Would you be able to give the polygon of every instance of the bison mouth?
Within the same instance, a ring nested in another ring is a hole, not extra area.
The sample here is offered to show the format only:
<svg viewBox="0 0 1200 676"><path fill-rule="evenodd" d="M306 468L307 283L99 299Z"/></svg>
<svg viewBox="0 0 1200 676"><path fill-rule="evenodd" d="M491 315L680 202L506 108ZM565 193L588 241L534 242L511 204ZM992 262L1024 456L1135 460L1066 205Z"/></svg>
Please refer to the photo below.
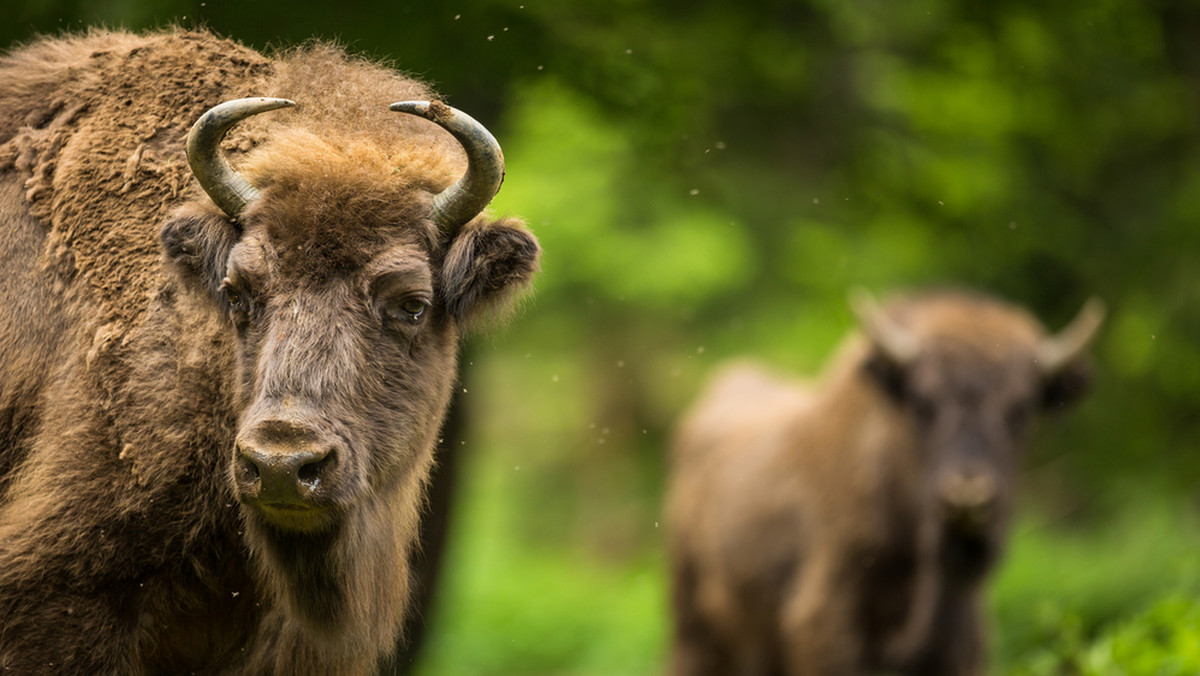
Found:
<svg viewBox="0 0 1200 676"><path fill-rule="evenodd" d="M287 503L250 503L246 506L253 509L262 519L275 528L280 530L302 532L312 532L328 530L334 523L336 518L333 510L327 507L321 507L310 505Z"/></svg>
<svg viewBox="0 0 1200 676"><path fill-rule="evenodd" d="M992 505L971 505L945 509L945 519L947 527L952 531L967 536L977 536L984 535L991 530L995 517L995 510Z"/></svg>

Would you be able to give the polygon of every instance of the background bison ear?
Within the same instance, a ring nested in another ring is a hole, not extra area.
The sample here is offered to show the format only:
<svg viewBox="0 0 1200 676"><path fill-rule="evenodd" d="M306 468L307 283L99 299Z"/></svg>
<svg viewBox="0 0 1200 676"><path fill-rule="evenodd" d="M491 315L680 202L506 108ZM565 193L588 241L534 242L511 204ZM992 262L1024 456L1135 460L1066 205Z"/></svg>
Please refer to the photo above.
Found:
<svg viewBox="0 0 1200 676"><path fill-rule="evenodd" d="M508 301L527 287L537 269L541 250L534 236L516 219L501 219L496 221L468 223L455 235L443 264L441 274L441 289L442 299L447 310L458 322L468 326L473 319L483 316L498 316L508 308Z"/></svg>
<svg viewBox="0 0 1200 676"><path fill-rule="evenodd" d="M1042 406L1048 413L1067 408L1082 398L1091 388L1093 378L1090 358L1080 357L1069 363L1056 372L1043 377L1041 394Z"/></svg>
<svg viewBox="0 0 1200 676"><path fill-rule="evenodd" d="M898 404L903 402L907 388L906 382L907 376L905 368L878 350L874 351L863 364L863 370L891 400Z"/></svg>
<svg viewBox="0 0 1200 676"><path fill-rule="evenodd" d="M200 205L188 204L175 211L161 228L160 239L168 265L174 268L184 282L194 289L218 298L221 284L225 276L228 257L240 234L230 222L220 213Z"/></svg>

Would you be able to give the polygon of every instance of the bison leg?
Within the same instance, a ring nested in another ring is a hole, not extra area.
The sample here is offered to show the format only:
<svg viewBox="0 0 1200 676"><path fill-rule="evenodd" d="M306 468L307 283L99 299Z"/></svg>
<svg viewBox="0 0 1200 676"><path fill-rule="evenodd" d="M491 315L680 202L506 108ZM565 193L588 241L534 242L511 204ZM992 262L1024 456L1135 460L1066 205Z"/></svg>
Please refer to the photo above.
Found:
<svg viewBox="0 0 1200 676"><path fill-rule="evenodd" d="M856 676L863 671L863 642L861 633L855 625L853 614L856 596L855 590L845 583L845 574L838 574L842 567L832 561L812 561L803 570L789 597L785 600L780 619L783 642L784 673L790 676Z"/></svg>
<svg viewBox="0 0 1200 676"><path fill-rule="evenodd" d="M985 647L982 610L978 589L963 596L952 594L939 605L932 634L933 639L928 648L905 673L923 676L975 676L984 672L983 666Z"/></svg>
<svg viewBox="0 0 1200 676"><path fill-rule="evenodd" d="M689 618L677 618L671 649L669 673L673 676L716 676L734 673L730 665L732 661L725 646L702 618L693 616Z"/></svg>
<svg viewBox="0 0 1200 676"><path fill-rule="evenodd" d="M697 572L692 561L676 561L672 567L673 634L670 661L670 675L675 676L715 676L732 673L732 661L719 633L704 616L696 601Z"/></svg>

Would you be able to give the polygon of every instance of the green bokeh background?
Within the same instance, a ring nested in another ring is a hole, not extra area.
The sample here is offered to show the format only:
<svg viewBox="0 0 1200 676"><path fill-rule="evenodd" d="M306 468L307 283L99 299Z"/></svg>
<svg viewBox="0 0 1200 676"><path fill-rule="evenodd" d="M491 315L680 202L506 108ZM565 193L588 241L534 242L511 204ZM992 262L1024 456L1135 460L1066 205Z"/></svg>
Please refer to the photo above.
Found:
<svg viewBox="0 0 1200 676"><path fill-rule="evenodd" d="M1022 474L1021 518L992 592L994 673L1051 674L1197 673L1200 626L1194 600L1200 592L1200 265L1200 3L1177 0L1006 1L934 0L659 1L463 0L432 2L254 2L158 0L6 0L0 7L0 46L100 23L133 28L201 24L260 49L329 37L434 82L449 101L489 125L505 148L509 175L493 209L526 217L546 250L536 292L507 327L471 339L463 385L471 416L448 564L420 674L653 674L661 672L668 630L659 500L664 478L663 448L673 423L716 362L750 354L793 374L813 374L852 324L844 294L858 284L880 292L942 283L980 288L1029 306L1052 327L1062 326L1092 294L1107 301L1111 317L1095 346L1098 386L1086 404L1042 424Z"/></svg>

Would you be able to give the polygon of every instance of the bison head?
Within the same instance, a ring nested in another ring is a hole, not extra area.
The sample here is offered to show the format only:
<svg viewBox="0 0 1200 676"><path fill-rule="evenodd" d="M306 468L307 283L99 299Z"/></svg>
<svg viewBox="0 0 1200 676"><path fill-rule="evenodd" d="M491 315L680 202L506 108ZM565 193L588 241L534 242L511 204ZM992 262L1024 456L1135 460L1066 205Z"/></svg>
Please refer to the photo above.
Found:
<svg viewBox="0 0 1200 676"><path fill-rule="evenodd" d="M238 418L235 444L229 449L229 478L251 527L266 532L273 543L335 534L357 518L393 523L417 511L420 489L454 381L458 329L526 285L536 270L540 247L516 219L492 219L479 215L500 186L504 164L494 138L472 118L441 103L410 102L393 105L393 110L420 115L448 130L467 152L466 173L447 188L447 136L430 125L440 144L427 138L386 147L358 138L323 138L320 127L269 129L268 140L245 156L241 172L233 170L218 146L228 129L247 116L293 104L280 99L245 99L218 105L196 123L188 140L189 162L211 202L201 199L180 208L161 230L167 261L211 309L223 314L236 349L230 388Z"/></svg>
<svg viewBox="0 0 1200 676"><path fill-rule="evenodd" d="M947 533L955 537L970 561L980 565L992 559L1011 509L1016 474L1028 425L1039 410L1064 407L1085 392L1089 378L1085 350L1101 324L1104 312L1099 300L1090 300L1075 320L1057 336L1047 336L1040 324L1023 310L980 296L946 293L899 301L881 308L865 293L852 298L853 306L873 351L865 366L868 374L900 411L912 429L922 476L937 511L943 516Z"/></svg>

